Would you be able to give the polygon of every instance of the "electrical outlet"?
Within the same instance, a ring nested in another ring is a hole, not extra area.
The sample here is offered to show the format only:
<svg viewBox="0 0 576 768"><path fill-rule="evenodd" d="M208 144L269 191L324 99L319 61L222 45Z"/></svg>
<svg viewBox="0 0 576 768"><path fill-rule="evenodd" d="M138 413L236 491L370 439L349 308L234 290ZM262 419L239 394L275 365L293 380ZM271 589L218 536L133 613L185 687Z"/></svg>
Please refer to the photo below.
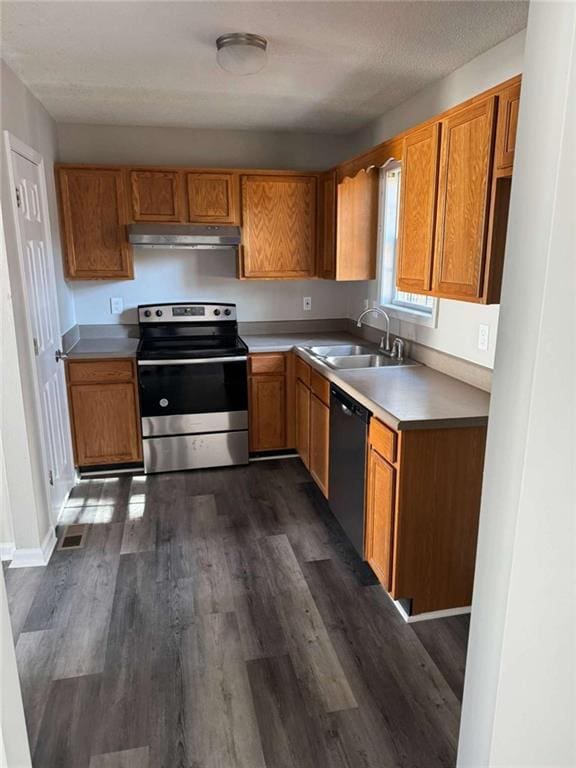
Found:
<svg viewBox="0 0 576 768"><path fill-rule="evenodd" d="M306 311L311 311L312 304L312 300L311 297L304 297L303 300L303 310Z"/></svg>
<svg viewBox="0 0 576 768"><path fill-rule="evenodd" d="M489 345L490 326L486 324L480 324L478 332L478 349L481 351L488 351Z"/></svg>
<svg viewBox="0 0 576 768"><path fill-rule="evenodd" d="M120 297L110 297L110 314L121 314L123 311L123 299Z"/></svg>

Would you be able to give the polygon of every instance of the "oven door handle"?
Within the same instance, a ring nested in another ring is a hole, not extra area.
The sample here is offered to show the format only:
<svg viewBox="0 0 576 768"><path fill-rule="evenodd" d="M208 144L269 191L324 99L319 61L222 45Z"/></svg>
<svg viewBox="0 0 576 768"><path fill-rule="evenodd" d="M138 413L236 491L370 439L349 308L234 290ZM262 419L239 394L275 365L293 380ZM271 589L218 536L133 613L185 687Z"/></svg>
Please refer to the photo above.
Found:
<svg viewBox="0 0 576 768"><path fill-rule="evenodd" d="M231 356L229 357L218 357L190 359L168 359L138 360L137 362L138 366L177 365L188 365L214 363L237 362L247 362L247 356Z"/></svg>

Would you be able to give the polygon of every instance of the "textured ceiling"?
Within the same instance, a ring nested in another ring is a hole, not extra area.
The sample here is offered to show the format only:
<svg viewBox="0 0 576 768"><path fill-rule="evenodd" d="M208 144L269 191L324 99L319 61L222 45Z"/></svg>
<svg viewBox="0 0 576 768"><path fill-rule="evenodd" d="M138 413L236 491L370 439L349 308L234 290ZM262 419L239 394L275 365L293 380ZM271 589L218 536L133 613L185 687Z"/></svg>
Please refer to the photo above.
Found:
<svg viewBox="0 0 576 768"><path fill-rule="evenodd" d="M2 56L59 122L135 125L192 126L202 128L285 129L343 133L354 130L521 29L526 25L527 2L337 2L157 2L2 2ZM256 76L240 77L223 72L216 64L214 40L229 31L249 31L269 39L269 59L266 68Z"/></svg>

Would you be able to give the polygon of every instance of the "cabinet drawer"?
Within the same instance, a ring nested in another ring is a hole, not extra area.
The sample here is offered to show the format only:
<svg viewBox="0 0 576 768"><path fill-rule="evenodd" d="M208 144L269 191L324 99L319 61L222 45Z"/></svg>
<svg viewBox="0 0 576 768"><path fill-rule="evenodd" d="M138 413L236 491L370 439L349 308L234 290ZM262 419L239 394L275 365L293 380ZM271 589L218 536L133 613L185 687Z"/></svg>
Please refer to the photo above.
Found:
<svg viewBox="0 0 576 768"><path fill-rule="evenodd" d="M250 364L249 369L251 375L264 374L275 374L284 373L286 362L284 353L264 353L262 354L250 355Z"/></svg>
<svg viewBox="0 0 576 768"><path fill-rule="evenodd" d="M397 433L392 430L376 419L372 418L370 424L369 439L371 444L379 454L392 463L396 463L397 443Z"/></svg>
<svg viewBox="0 0 576 768"><path fill-rule="evenodd" d="M297 357L296 360L296 378L302 381L306 386L310 387L311 371L311 367L305 362L301 358Z"/></svg>
<svg viewBox="0 0 576 768"><path fill-rule="evenodd" d="M312 392L326 405L329 406L330 402L330 384L328 380L319 373L313 369L310 372L310 384Z"/></svg>
<svg viewBox="0 0 576 768"><path fill-rule="evenodd" d="M104 360L98 360L82 361L76 360L68 361L67 369L68 371L68 380L70 384L89 383L124 382L131 382L134 378L134 372L133 361L130 359L108 359Z"/></svg>

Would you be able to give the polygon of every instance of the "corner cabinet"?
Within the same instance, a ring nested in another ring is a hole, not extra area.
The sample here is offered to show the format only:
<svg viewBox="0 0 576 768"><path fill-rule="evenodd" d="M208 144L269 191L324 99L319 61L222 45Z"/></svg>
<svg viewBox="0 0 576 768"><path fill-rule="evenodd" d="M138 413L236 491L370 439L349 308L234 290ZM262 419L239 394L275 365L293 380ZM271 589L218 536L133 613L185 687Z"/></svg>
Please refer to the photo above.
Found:
<svg viewBox="0 0 576 768"><path fill-rule="evenodd" d="M131 358L108 358L110 359L68 360L66 367L75 462L78 467L88 467L138 463L142 461L139 404L135 360Z"/></svg>
<svg viewBox="0 0 576 768"><path fill-rule="evenodd" d="M60 208L60 217L65 276L70 279L88 280L133 278L133 266L132 249L128 242L126 227L128 221L127 198L123 170L116 168L67 167L57 168L56 176Z"/></svg>
<svg viewBox="0 0 576 768"><path fill-rule="evenodd" d="M353 177L347 177L338 182L336 197L336 246L334 276L336 280L354 281L359 280L371 280L376 278L379 194L379 169L373 167L367 170L362 169Z"/></svg>
<svg viewBox="0 0 576 768"><path fill-rule="evenodd" d="M243 236L240 264L240 278L279 279L311 278L315 276L317 241L317 176L263 175L245 175L241 177L241 193Z"/></svg>

